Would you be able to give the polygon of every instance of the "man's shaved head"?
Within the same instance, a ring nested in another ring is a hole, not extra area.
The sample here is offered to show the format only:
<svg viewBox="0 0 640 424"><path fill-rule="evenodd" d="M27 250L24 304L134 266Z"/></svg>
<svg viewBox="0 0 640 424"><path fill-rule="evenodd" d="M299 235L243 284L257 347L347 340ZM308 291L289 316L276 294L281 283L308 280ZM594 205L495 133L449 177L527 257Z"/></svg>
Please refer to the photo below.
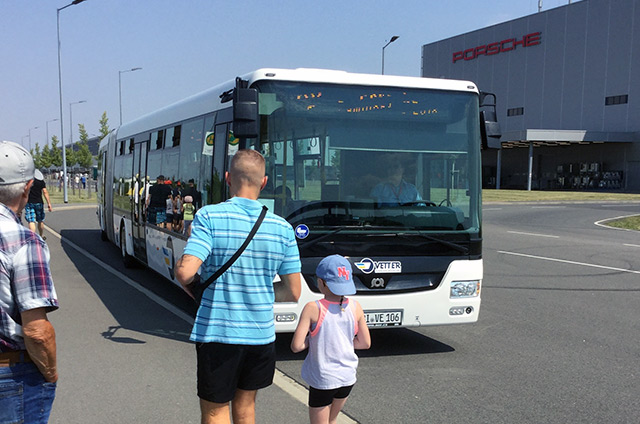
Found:
<svg viewBox="0 0 640 424"><path fill-rule="evenodd" d="M244 149L236 152L231 161L229 172L229 178L232 185L241 186L248 186L259 190L263 185L265 174L265 159L259 152L249 149Z"/></svg>

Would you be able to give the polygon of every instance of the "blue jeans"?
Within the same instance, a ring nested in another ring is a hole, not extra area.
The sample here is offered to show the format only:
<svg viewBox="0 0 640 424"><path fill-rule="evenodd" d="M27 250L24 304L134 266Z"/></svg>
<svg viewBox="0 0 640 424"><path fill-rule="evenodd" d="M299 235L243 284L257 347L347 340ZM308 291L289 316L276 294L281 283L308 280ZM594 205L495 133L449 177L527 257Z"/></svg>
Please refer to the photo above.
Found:
<svg viewBox="0 0 640 424"><path fill-rule="evenodd" d="M47 423L55 396L56 384L47 382L34 364L30 363L23 363L8 367L0 367L0 424L11 423Z"/></svg>

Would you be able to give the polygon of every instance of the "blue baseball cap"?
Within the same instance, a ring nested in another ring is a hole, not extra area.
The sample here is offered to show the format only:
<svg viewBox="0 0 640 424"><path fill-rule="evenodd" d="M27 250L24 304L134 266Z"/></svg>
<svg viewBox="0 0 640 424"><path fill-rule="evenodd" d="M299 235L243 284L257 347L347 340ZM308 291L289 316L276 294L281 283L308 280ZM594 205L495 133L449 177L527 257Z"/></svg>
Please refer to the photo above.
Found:
<svg viewBox="0 0 640 424"><path fill-rule="evenodd" d="M318 265L316 271L316 276L325 281L330 291L336 295L351 295L356 293L355 285L353 281L352 268L351 264L347 259L340 255L335 254L324 258Z"/></svg>

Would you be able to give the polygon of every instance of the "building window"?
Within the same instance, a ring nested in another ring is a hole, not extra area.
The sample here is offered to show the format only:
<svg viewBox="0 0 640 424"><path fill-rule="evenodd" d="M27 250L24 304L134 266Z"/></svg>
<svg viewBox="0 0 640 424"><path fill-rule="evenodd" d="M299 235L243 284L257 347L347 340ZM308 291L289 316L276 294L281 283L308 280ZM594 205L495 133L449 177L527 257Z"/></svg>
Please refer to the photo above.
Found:
<svg viewBox="0 0 640 424"><path fill-rule="evenodd" d="M512 108L507 110L507 115L508 117L513 116L519 116L524 114L524 107L520 107L518 108Z"/></svg>
<svg viewBox="0 0 640 424"><path fill-rule="evenodd" d="M607 106L611 105L626 104L628 103L628 95L626 94L624 95L610 96L605 98L605 105Z"/></svg>

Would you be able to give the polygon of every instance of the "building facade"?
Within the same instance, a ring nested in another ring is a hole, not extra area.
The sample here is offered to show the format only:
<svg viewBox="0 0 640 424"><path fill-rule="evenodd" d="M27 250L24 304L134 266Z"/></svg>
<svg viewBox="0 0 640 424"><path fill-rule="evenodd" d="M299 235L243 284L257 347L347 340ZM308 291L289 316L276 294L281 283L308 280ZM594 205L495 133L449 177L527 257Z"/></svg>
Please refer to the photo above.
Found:
<svg viewBox="0 0 640 424"><path fill-rule="evenodd" d="M640 24L640 0L584 0L422 46L422 76L470 80L476 83L481 91L495 93L497 100L497 114L502 129L501 148L483 152L484 187L539 189L580 189L640 192Z"/></svg>

